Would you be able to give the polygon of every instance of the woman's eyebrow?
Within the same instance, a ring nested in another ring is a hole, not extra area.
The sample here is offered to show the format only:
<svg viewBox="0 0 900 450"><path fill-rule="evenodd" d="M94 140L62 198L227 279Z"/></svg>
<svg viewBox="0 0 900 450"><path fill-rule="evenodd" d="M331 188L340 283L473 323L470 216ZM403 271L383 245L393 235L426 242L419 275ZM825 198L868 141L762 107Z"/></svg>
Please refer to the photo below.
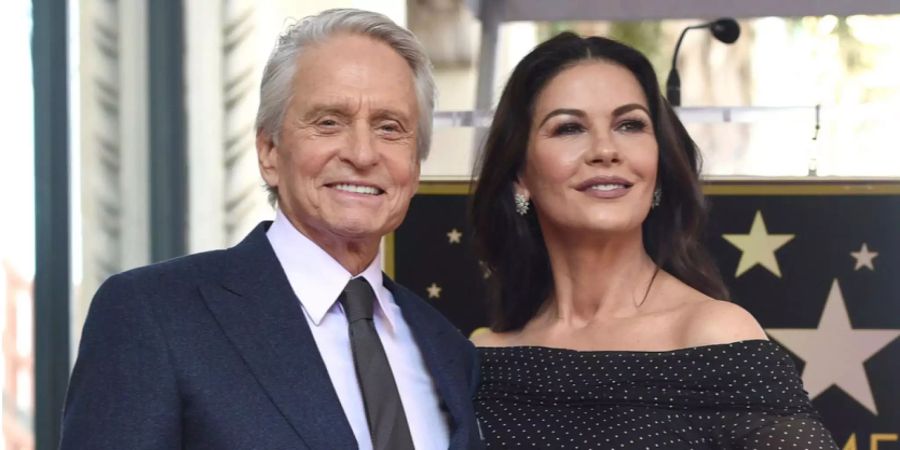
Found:
<svg viewBox="0 0 900 450"><path fill-rule="evenodd" d="M545 123L551 118L558 115L573 115L583 119L586 115L584 111L577 109L560 108L552 111L545 116L540 123L538 127L541 127Z"/></svg>

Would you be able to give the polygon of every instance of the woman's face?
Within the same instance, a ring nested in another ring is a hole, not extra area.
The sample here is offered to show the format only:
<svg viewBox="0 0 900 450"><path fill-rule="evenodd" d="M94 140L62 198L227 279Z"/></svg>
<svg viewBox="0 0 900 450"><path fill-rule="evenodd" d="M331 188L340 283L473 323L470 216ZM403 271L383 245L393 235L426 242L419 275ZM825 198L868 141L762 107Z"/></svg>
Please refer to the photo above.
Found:
<svg viewBox="0 0 900 450"><path fill-rule="evenodd" d="M516 184L516 191L531 199L545 234L554 231L561 233L597 232L616 234L638 230L648 214L657 175L658 147L646 98L636 78L625 67L605 61L590 60L565 69L550 81L536 99L531 125L525 164Z"/></svg>

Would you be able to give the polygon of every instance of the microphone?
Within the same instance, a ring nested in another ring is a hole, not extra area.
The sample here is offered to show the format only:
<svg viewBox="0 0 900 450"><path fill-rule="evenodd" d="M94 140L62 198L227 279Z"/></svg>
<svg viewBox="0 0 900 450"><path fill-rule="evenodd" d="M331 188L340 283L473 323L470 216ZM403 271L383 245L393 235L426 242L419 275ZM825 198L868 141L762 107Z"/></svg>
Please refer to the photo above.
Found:
<svg viewBox="0 0 900 450"><path fill-rule="evenodd" d="M677 56L683 39L688 30L694 29L709 28L713 36L718 40L726 44L731 44L735 42L740 35L740 25L732 18L721 18L715 21L687 27L682 32L678 40L673 54L672 67L668 75L666 86L666 96L671 106L680 106L681 102L681 88L680 77L677 70Z"/></svg>

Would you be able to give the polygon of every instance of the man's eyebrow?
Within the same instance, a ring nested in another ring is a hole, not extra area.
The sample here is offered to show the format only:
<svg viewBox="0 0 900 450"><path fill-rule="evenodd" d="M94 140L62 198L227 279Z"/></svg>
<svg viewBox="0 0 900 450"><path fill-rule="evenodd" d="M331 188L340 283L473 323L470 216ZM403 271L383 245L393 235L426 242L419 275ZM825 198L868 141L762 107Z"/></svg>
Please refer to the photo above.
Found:
<svg viewBox="0 0 900 450"><path fill-rule="evenodd" d="M313 104L306 112L303 116L304 119L310 119L323 114L334 114L342 116L346 116L351 114L350 105L339 103L320 103L318 104Z"/></svg>
<svg viewBox="0 0 900 450"><path fill-rule="evenodd" d="M410 115L404 112L397 109L391 108L377 108L372 111L372 117L379 118L384 118L395 119L405 123L409 121L411 117Z"/></svg>
<svg viewBox="0 0 900 450"><path fill-rule="evenodd" d="M353 115L356 108L348 103L340 102L332 102L324 103L312 104L302 117L307 120L311 119L324 114L332 114L345 117ZM411 119L411 115L396 108L376 108L371 111L371 117L378 118L385 118L397 120L404 123L408 123Z"/></svg>

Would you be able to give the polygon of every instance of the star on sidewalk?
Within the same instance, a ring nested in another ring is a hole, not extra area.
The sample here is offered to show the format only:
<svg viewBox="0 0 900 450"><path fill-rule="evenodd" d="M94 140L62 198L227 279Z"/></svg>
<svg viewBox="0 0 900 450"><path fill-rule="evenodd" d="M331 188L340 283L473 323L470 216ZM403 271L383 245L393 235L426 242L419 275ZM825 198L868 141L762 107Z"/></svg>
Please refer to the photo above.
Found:
<svg viewBox="0 0 900 450"><path fill-rule="evenodd" d="M450 232L446 233L447 236L450 244L457 244L461 243L461 241L462 233L454 227Z"/></svg>
<svg viewBox="0 0 900 450"><path fill-rule="evenodd" d="M757 211L750 230L748 234L722 234L723 238L742 251L741 257L735 274L735 278L739 277L757 264L765 268L775 275L780 278L781 274L775 252L781 247L794 238L794 234L768 234L761 211Z"/></svg>
<svg viewBox="0 0 900 450"><path fill-rule="evenodd" d="M818 327L814 329L766 329L768 333L785 347L806 362L802 375L803 384L812 400L834 384L871 412L877 415L877 407L865 369L864 363L900 335L900 330L878 329L854 329L851 325L842 292L836 278L828 295Z"/></svg>
<svg viewBox="0 0 900 450"><path fill-rule="evenodd" d="M866 243L863 243L860 251L856 252L850 252L850 255L856 260L854 270L855 272L863 267L866 267L871 270L875 270L873 262L873 259L878 256L878 252L870 252L868 248Z"/></svg>
<svg viewBox="0 0 900 450"><path fill-rule="evenodd" d="M434 281L433 283L425 289L428 291L428 298L440 298L440 294L442 290L442 288L438 286Z"/></svg>

